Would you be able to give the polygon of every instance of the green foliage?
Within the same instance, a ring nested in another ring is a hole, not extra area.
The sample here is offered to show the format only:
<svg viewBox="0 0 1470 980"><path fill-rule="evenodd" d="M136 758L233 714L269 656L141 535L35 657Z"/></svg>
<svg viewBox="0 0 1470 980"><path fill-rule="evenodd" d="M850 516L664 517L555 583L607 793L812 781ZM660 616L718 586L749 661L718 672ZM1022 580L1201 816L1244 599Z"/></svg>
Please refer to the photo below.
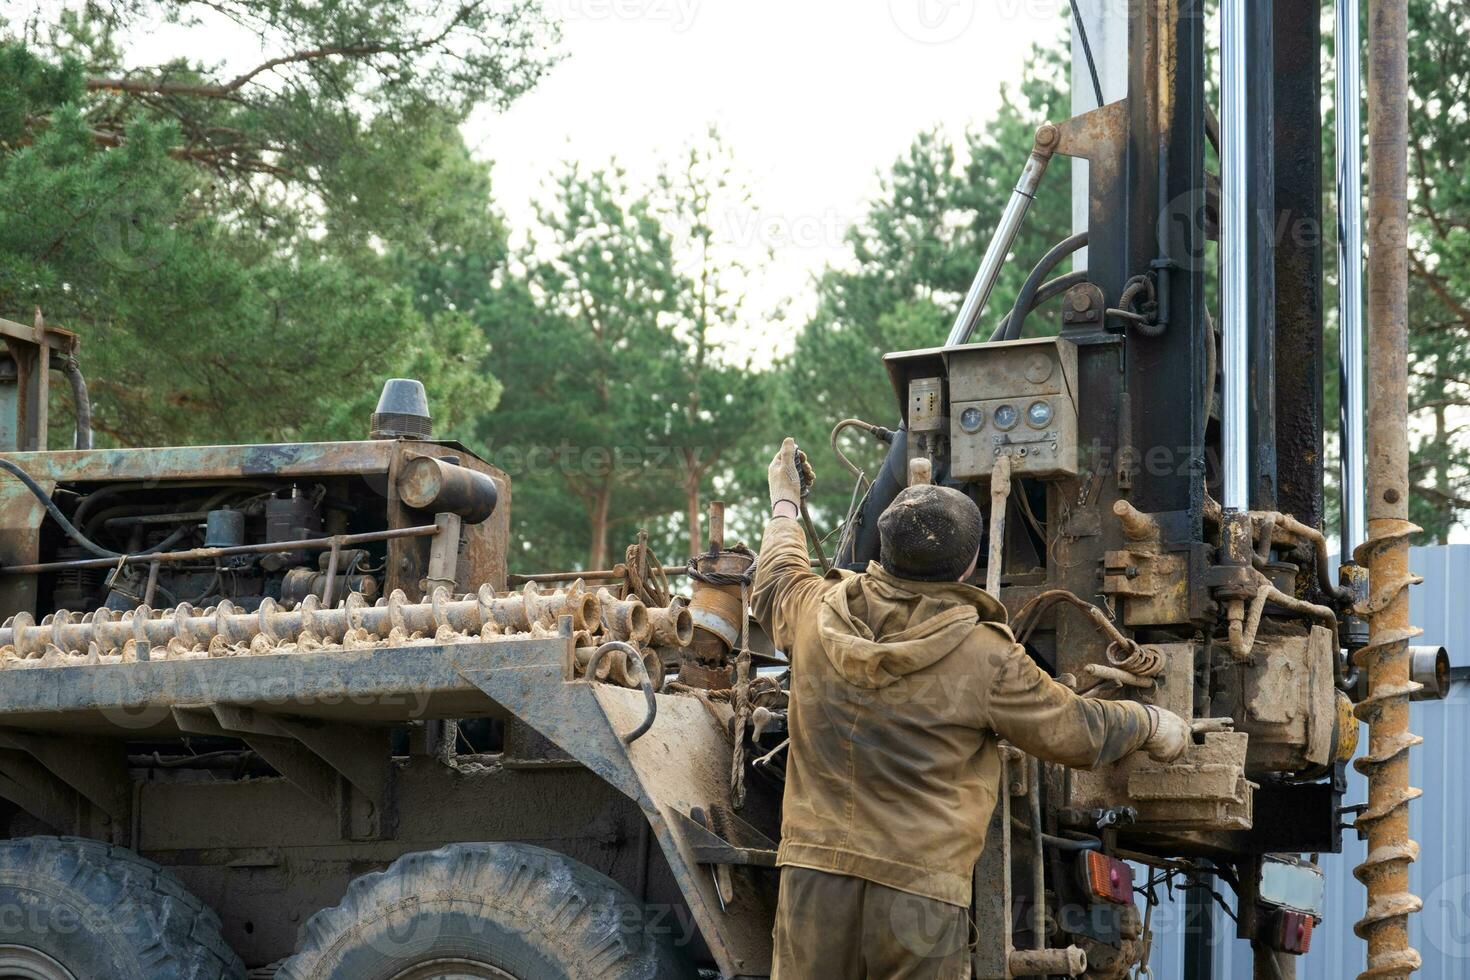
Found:
<svg viewBox="0 0 1470 980"><path fill-rule="evenodd" d="M822 476L812 501L822 523L831 528L849 509L852 480L834 463L826 447L831 428L850 415L891 427L899 411L882 363L887 352L942 345L1027 156L1036 129L1042 122L1070 115L1068 89L1059 55L1038 54L1017 90L1008 90L996 118L957 147L937 132L921 133L884 179L881 196L849 235L853 265L828 270L818 285L818 308L797 339L794 353L780 366L778 407L783 424L768 431L768 445L752 455L744 482L748 493L758 493L775 439L789 430L813 455ZM986 336L1006 314L1033 264L1049 247L1070 234L1070 186L1064 166L1058 166L1042 185L976 334ZM845 440L846 453L873 476L883 454L869 439L856 444ZM1041 310L1029 324L1032 333L1042 332L1048 319Z"/></svg>
<svg viewBox="0 0 1470 980"><path fill-rule="evenodd" d="M1064 42L1038 52L993 119L959 139L923 131L883 177L880 193L847 236L851 258L823 273L791 354L774 365L751 363L744 296L752 276L724 232L751 205L716 132L681 153L648 188L635 188L617 168L561 171L524 247L512 248L487 165L471 157L458 128L474 106L506 106L552 65L556 32L531 1L343 0L108 0L0 27L0 316L29 321L36 313L80 333L103 444L357 438L385 376L419 376L429 387L439 433L468 439L513 475L518 569L612 564L641 527L666 561L698 549L703 506L716 494L732 502L729 537L752 533L743 503L763 500L765 462L787 432L814 456L821 479L812 504L820 524L833 528L851 503L852 482L824 447L834 423L851 415L890 426L898 413L882 355L943 342L1041 122L1070 114ZM1470 187L1456 154L1470 139L1461 93L1470 74L1461 3L1413 0L1412 293L1416 519L1442 538L1470 506L1465 410L1469 405ZM1038 195L977 332L985 337L1006 313L1035 260L1071 231L1069 173L1059 161ZM257 64L210 65L182 54L145 69L129 61L129 40L142 25L161 20L204 30L231 29L263 52ZM872 475L883 449L848 434L844 449ZM1027 323L1032 334L1054 329L1046 308Z"/></svg>
<svg viewBox="0 0 1470 980"><path fill-rule="evenodd" d="M1460 151L1470 140L1470 123L1463 111L1463 94L1470 83L1470 53L1458 40L1467 23L1464 4L1448 0L1410 0L1409 275L1411 443L1411 519L1425 529L1420 542L1446 542L1470 509L1470 436L1466 413L1470 406L1470 299L1470 273L1465 260L1470 257L1470 180ZM1325 246L1330 320L1327 342L1327 419L1338 418L1337 243L1334 237ZM1324 131L1324 214L1334 213L1335 116L1330 113ZM1337 520L1337 472L1329 469L1329 509L1332 522ZM1365 296L1365 330L1373 343ZM1332 55L1332 37L1324 37L1325 54ZM1368 147L1365 131L1363 157L1366 171ZM1365 98L1362 114L1366 130L1368 112Z"/></svg>
<svg viewBox="0 0 1470 980"><path fill-rule="evenodd" d="M526 5L355 0L323 5L280 0L125 0L0 29L0 195L0 315L29 321L36 311L80 334L93 389L95 425L104 444L359 437L382 379L412 373L432 385L440 433L464 432L494 404L500 387L484 369L484 334L462 309L427 295L435 283L408 278L407 252L448 257L470 248L503 270L507 255L505 224L491 210L488 168L470 159L457 128L472 106L505 104L532 84L550 61L543 49L555 33ZM261 63L230 71L179 56L156 68L130 69L120 39L158 18L203 30L224 28L259 45Z"/></svg>
<svg viewBox="0 0 1470 980"><path fill-rule="evenodd" d="M1470 142L1470 120L1464 111L1466 87L1470 84L1470 51L1462 41L1468 24L1465 4L1451 0L1415 0L1410 5L1410 283L1410 359L1414 449L1411 465L1411 517L1426 529L1426 539L1443 540L1470 508L1470 435L1466 414L1470 407L1470 178L1462 152Z"/></svg>
<svg viewBox="0 0 1470 980"><path fill-rule="evenodd" d="M762 381L738 352L743 267L726 256L718 219L740 194L724 146L712 132L646 191L635 191L620 171L567 169L556 179L553 200L539 209L538 227L520 260L526 277L469 277L464 302L492 344L491 368L506 386L500 409L484 419L483 439L493 460L510 472L516 485L515 534L525 547L519 565L604 567L623 558L622 546L647 527L655 550L670 561L685 557L707 493L743 453L735 448L753 431L764 408Z"/></svg>
<svg viewBox="0 0 1470 980"><path fill-rule="evenodd" d="M571 166L556 179L555 201L539 209L539 229L525 257L529 281L505 285L499 302L520 304L520 316L496 318L484 325L493 349L491 367L507 386L499 412L486 419L485 441L493 458L511 473L520 499L534 501L516 514L519 540L535 547L539 564L582 552L589 566L606 567L614 526L625 535L637 521L677 508L677 497L650 498L649 490L668 485L674 468L652 438L662 411L648 371L666 346L680 284L674 268L673 245L646 195L633 194L620 171L582 172ZM557 496L580 502L585 518L571 522L565 503L550 503ZM665 480L649 478L662 470Z"/></svg>

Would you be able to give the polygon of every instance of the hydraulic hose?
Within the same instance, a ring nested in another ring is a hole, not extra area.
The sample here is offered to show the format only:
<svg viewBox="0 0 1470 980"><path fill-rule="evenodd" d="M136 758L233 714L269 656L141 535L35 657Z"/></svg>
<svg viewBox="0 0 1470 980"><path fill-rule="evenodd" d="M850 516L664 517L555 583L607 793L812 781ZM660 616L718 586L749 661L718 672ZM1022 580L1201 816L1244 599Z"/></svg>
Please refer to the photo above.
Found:
<svg viewBox="0 0 1470 980"><path fill-rule="evenodd" d="M850 534L845 534L843 546L834 558L834 567L845 568L877 559L880 551L878 518L907 485L908 451L908 433L905 425L900 425L893 435L889 451L878 473L859 507L857 525Z"/></svg>
<svg viewBox="0 0 1470 980"><path fill-rule="evenodd" d="M1065 293L1075 286L1080 285L1088 281L1086 270L1078 270L1057 277L1045 283L1036 293L1027 314L1054 298ZM1012 315L1009 311L988 340L992 342L1009 339L1019 339L1024 328L1018 328L1013 337L1007 336L1012 320Z"/></svg>
<svg viewBox="0 0 1470 980"><path fill-rule="evenodd" d="M91 405L86 381L74 356L61 360L59 368L69 381L73 397L75 420L74 448L78 450L89 450L93 448Z"/></svg>
<svg viewBox="0 0 1470 980"><path fill-rule="evenodd" d="M1004 339L1013 340L1019 337L1026 314L1034 307L1036 294L1053 270L1063 259L1088 245L1089 235L1085 231L1067 238L1053 246L1036 265L1020 291L1009 316L1009 326Z"/></svg>
<svg viewBox="0 0 1470 980"><path fill-rule="evenodd" d="M78 530L56 505L47 491L22 468L8 459L0 457L0 467L20 480L41 503L67 536L78 545L97 557L113 559L128 557L124 554L108 550L98 545ZM186 529L180 529L159 544L139 554L149 554L170 546L178 540Z"/></svg>

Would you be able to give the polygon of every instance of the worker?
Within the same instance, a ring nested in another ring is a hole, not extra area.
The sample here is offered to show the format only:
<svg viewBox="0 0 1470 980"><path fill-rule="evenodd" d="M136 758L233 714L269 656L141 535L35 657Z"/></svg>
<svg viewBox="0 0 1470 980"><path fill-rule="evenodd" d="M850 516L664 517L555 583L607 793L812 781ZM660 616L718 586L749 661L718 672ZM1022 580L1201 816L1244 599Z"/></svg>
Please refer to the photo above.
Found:
<svg viewBox="0 0 1470 980"><path fill-rule="evenodd" d="M1047 676L1008 632L1004 607L992 595L966 584L978 562L984 520L972 499L950 488L920 484L903 490L879 519L880 558L861 573L835 570L822 577L812 572L799 516L802 482L795 443L787 438L769 467L771 517L765 528L753 591L753 614L791 661L790 748L784 799L773 980L944 980L968 977L972 877L1000 790L1000 738L1043 760L1082 769L1114 762L1141 748L1158 761L1174 761L1187 749L1190 731L1178 715L1136 702L1088 700Z"/></svg>

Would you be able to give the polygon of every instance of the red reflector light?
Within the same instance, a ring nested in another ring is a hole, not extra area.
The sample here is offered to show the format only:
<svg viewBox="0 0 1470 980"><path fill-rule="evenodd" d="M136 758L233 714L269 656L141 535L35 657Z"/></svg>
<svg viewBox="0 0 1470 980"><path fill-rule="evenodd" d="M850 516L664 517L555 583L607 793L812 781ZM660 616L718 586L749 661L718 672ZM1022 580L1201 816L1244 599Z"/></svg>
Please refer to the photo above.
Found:
<svg viewBox="0 0 1470 980"><path fill-rule="evenodd" d="M1119 904L1133 904L1133 868L1125 862L1113 859L1096 851L1089 851L1082 854L1084 882L1092 898Z"/></svg>
<svg viewBox="0 0 1470 980"><path fill-rule="evenodd" d="M1312 915L1305 913L1283 910L1279 914L1275 947L1280 951L1296 955L1303 955L1309 952L1315 921Z"/></svg>

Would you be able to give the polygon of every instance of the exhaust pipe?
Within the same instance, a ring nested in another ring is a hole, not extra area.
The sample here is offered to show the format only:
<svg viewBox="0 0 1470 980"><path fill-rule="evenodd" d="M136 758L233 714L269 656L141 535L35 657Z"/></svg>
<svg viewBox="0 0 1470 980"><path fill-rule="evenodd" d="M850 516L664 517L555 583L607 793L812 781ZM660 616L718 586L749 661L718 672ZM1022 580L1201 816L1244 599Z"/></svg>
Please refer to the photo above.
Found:
<svg viewBox="0 0 1470 980"><path fill-rule="evenodd" d="M1414 701L1444 700L1448 695L1451 682L1450 674L1451 666L1447 648L1440 646L1414 646L1410 648L1412 681L1421 687L1411 695Z"/></svg>

